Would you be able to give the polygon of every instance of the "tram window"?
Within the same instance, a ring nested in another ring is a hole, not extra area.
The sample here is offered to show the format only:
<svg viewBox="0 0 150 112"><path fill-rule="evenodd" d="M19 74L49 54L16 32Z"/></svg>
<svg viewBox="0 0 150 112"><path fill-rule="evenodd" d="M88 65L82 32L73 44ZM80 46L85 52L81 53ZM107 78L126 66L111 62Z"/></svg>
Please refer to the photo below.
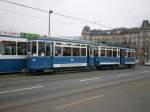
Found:
<svg viewBox="0 0 150 112"><path fill-rule="evenodd" d="M94 52L93 47L90 47L90 56L93 56Z"/></svg>
<svg viewBox="0 0 150 112"><path fill-rule="evenodd" d="M73 56L80 56L80 49L78 48L73 48Z"/></svg>
<svg viewBox="0 0 150 112"><path fill-rule="evenodd" d="M26 47L27 47L25 42L18 42L17 45L17 54L20 55L26 55L27 53Z"/></svg>
<svg viewBox="0 0 150 112"><path fill-rule="evenodd" d="M98 50L94 50L94 56L99 56Z"/></svg>
<svg viewBox="0 0 150 112"><path fill-rule="evenodd" d="M86 45L81 45L81 47L86 47Z"/></svg>
<svg viewBox="0 0 150 112"><path fill-rule="evenodd" d="M45 43L43 42L39 42L38 45L38 55L40 56L44 56L45 54Z"/></svg>
<svg viewBox="0 0 150 112"><path fill-rule="evenodd" d="M132 57L132 56L131 52L128 52L128 57Z"/></svg>
<svg viewBox="0 0 150 112"><path fill-rule="evenodd" d="M133 51L131 55L133 56L131 57L135 57L135 53Z"/></svg>
<svg viewBox="0 0 150 112"><path fill-rule="evenodd" d="M105 50L101 50L101 56L105 56Z"/></svg>
<svg viewBox="0 0 150 112"><path fill-rule="evenodd" d="M76 46L80 46L80 44L76 44ZM82 47L86 47L84 44Z"/></svg>
<svg viewBox="0 0 150 112"><path fill-rule="evenodd" d="M86 48L81 48L81 56L86 56Z"/></svg>
<svg viewBox="0 0 150 112"><path fill-rule="evenodd" d="M128 53L129 52L125 51L125 56L128 57Z"/></svg>
<svg viewBox="0 0 150 112"><path fill-rule="evenodd" d="M50 43L46 43L46 56L51 56L51 44Z"/></svg>
<svg viewBox="0 0 150 112"><path fill-rule="evenodd" d="M108 57L112 57L112 50L106 50L106 56Z"/></svg>
<svg viewBox="0 0 150 112"><path fill-rule="evenodd" d="M27 45L27 51L30 56L31 54L31 42L28 42Z"/></svg>
<svg viewBox="0 0 150 112"><path fill-rule="evenodd" d="M55 56L62 56L61 53L61 47L56 46L55 49Z"/></svg>
<svg viewBox="0 0 150 112"><path fill-rule="evenodd" d="M16 55L16 42L8 41L3 41L2 43L4 47L4 50L3 55Z"/></svg>
<svg viewBox="0 0 150 112"><path fill-rule="evenodd" d="M120 57L120 51L118 51L118 57Z"/></svg>
<svg viewBox="0 0 150 112"><path fill-rule="evenodd" d="M117 51L115 51L117 50L113 51L113 57L117 57Z"/></svg>
<svg viewBox="0 0 150 112"><path fill-rule="evenodd" d="M69 47L63 47L63 56L71 56L71 48Z"/></svg>
<svg viewBox="0 0 150 112"><path fill-rule="evenodd" d="M36 54L37 52L37 46L36 42L32 42L32 54Z"/></svg>
<svg viewBox="0 0 150 112"><path fill-rule="evenodd" d="M61 43L56 43L56 45L61 45Z"/></svg>
<svg viewBox="0 0 150 112"><path fill-rule="evenodd" d="M0 41L0 54L2 54L2 43Z"/></svg>

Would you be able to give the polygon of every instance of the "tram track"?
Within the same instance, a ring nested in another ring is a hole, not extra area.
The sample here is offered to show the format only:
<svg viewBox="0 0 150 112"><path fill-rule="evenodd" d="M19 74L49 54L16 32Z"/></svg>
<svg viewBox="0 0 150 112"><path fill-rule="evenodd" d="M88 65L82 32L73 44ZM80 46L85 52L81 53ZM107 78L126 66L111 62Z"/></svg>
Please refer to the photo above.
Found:
<svg viewBox="0 0 150 112"><path fill-rule="evenodd" d="M40 75L35 74L34 76L32 75L24 75L12 77L7 79L7 78L4 80L0 78L0 86L1 90L2 88L11 87L9 88L14 87L19 85L19 86L27 84L30 85L38 83L38 84L40 83L53 82L66 80L75 78L79 78L96 77L105 75L110 75L114 76L118 74L121 74L125 72L127 73L132 71L133 72L141 71L140 69L136 70L138 69L122 69L118 70L109 70L95 71L91 71L79 73L80 72L76 73L71 73L53 74L45 73L42 75L38 74Z"/></svg>

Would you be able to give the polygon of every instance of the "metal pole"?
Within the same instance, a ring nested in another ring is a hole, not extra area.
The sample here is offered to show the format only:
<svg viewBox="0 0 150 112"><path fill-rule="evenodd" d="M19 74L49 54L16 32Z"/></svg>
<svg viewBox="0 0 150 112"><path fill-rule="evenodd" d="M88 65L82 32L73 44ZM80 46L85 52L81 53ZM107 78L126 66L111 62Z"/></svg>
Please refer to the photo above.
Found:
<svg viewBox="0 0 150 112"><path fill-rule="evenodd" d="M53 12L50 8L49 13L49 26L48 35L50 38L50 16L52 12L53 14Z"/></svg>

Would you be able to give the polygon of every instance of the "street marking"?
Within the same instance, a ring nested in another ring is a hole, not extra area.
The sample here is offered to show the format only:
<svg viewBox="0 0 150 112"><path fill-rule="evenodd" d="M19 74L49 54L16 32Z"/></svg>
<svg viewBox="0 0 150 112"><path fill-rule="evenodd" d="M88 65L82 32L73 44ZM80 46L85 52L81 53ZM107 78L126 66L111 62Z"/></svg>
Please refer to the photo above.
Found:
<svg viewBox="0 0 150 112"><path fill-rule="evenodd" d="M146 71L142 71L141 73L148 73L149 71L147 69Z"/></svg>
<svg viewBox="0 0 150 112"><path fill-rule="evenodd" d="M8 93L13 92L23 91L28 90L40 88L45 87L43 86L37 86L33 87L25 88L12 90L4 91L0 92L0 94Z"/></svg>
<svg viewBox="0 0 150 112"><path fill-rule="evenodd" d="M139 87L144 86L150 84L150 82L143 82L145 83L140 83L133 86L135 87Z"/></svg>
<svg viewBox="0 0 150 112"><path fill-rule="evenodd" d="M125 76L133 75L130 73L125 73L127 74L121 74L117 75L118 77Z"/></svg>
<svg viewBox="0 0 150 112"><path fill-rule="evenodd" d="M89 78L80 80L81 82L94 80L101 79L100 77L96 77L94 78Z"/></svg>
<svg viewBox="0 0 150 112"><path fill-rule="evenodd" d="M61 109L65 108L76 105L90 101L95 100L95 99L103 97L105 95L99 95L85 99L77 101L64 105L56 107L56 109Z"/></svg>

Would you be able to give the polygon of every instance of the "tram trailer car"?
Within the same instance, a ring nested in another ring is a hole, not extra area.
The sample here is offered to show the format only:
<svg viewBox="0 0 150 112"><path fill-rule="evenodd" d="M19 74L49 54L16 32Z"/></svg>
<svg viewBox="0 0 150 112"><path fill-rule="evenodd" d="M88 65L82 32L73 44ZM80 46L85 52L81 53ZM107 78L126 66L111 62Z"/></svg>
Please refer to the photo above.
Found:
<svg viewBox="0 0 150 112"><path fill-rule="evenodd" d="M99 45L94 48L94 54L95 60L94 58L96 68L101 69L110 69L125 68L130 68L135 66L135 53L134 49L125 48L121 47L110 46L104 45Z"/></svg>
<svg viewBox="0 0 150 112"><path fill-rule="evenodd" d="M76 40L60 39L56 38L52 38L48 37L50 38L41 38L35 39L30 41L30 54L27 58L27 69L30 71L43 71L51 69L52 70L61 68L65 69L66 68L74 68L81 67L94 66L94 55L93 53L94 45L88 44L87 43Z"/></svg>
<svg viewBox="0 0 150 112"><path fill-rule="evenodd" d="M0 36L0 73L6 73L21 72L26 66L26 55L27 51L26 53L27 45L27 39L17 37L7 36Z"/></svg>
<svg viewBox="0 0 150 112"><path fill-rule="evenodd" d="M121 60L122 60L122 64L125 65L126 68L130 68L135 67L135 61L136 59L135 54L135 50L130 48L124 48L125 55L121 57L120 61ZM124 54L124 53L123 52L123 54ZM124 61L124 59L125 59L125 60Z"/></svg>

